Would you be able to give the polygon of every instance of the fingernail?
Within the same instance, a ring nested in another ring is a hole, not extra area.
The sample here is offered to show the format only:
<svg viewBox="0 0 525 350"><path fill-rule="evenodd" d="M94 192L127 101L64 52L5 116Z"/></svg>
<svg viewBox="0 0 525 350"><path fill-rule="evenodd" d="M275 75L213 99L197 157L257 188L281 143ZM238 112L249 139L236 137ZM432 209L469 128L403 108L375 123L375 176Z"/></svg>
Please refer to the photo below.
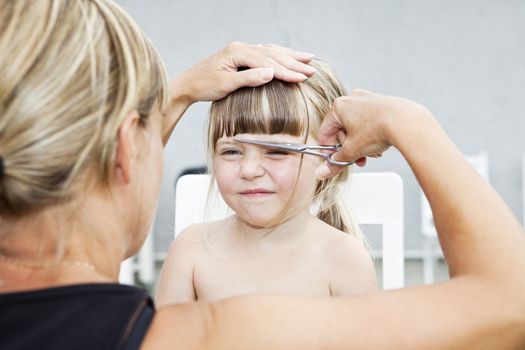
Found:
<svg viewBox="0 0 525 350"><path fill-rule="evenodd" d="M306 67L309 72L313 73L317 72L317 69L315 67L311 66L309 66L307 65Z"/></svg>
<svg viewBox="0 0 525 350"><path fill-rule="evenodd" d="M261 68L260 73L261 71L261 79L265 80L263 81L268 81L272 79L274 76L274 72L273 68Z"/></svg>
<svg viewBox="0 0 525 350"><path fill-rule="evenodd" d="M298 76L303 80L309 79L308 78L308 76L304 75L306 74L298 73Z"/></svg>
<svg viewBox="0 0 525 350"><path fill-rule="evenodd" d="M331 175L331 171L329 167L325 164L323 163L317 168L315 172L318 180L323 180L327 178Z"/></svg>

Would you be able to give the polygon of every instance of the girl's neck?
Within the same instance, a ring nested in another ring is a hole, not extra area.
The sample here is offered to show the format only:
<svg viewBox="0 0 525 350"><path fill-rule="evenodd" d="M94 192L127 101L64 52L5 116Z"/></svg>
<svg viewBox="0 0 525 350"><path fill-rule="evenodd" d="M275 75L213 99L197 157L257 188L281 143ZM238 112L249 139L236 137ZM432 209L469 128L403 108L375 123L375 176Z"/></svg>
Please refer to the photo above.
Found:
<svg viewBox="0 0 525 350"><path fill-rule="evenodd" d="M238 215L234 216L234 227L236 234L240 236L243 240L255 242L262 241L269 243L273 242L277 243L281 243L286 241L295 240L301 237L304 238L312 224L318 220L316 217L310 214L308 210L304 210L295 214L291 217L287 218L275 225L270 227L260 227L252 225L241 219Z"/></svg>

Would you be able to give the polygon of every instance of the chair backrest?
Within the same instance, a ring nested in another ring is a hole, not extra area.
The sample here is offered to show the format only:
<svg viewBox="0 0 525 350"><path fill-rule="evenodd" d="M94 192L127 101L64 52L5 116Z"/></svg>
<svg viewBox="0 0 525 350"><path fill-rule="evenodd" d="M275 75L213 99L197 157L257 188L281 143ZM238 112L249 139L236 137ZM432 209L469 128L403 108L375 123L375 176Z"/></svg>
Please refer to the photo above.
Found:
<svg viewBox="0 0 525 350"><path fill-rule="evenodd" d="M153 227L151 227L145 240L138 254L123 261L120 266L119 277L120 284L135 285L135 273L137 273L140 282L146 284L153 284L155 277L155 264L153 240Z"/></svg>
<svg viewBox="0 0 525 350"><path fill-rule="evenodd" d="M421 231L423 235L433 237L437 237L437 234L430 205L426 197L421 190ZM488 155L484 150L479 153L474 155L464 155L465 159L475 168L482 177L489 181L489 174Z"/></svg>
<svg viewBox="0 0 525 350"><path fill-rule="evenodd" d="M403 186L402 179L396 173L359 173L353 174L350 182L343 192L344 200L352 210L359 224L382 225L382 260L383 276L382 281L383 289L390 289L403 287L404 283L404 215ZM210 221L226 217L232 213L222 199L217 190L210 198L216 198L209 206L208 211L205 215L210 179L210 175L185 175L178 180L176 188L175 213L175 236L189 225L206 220Z"/></svg>

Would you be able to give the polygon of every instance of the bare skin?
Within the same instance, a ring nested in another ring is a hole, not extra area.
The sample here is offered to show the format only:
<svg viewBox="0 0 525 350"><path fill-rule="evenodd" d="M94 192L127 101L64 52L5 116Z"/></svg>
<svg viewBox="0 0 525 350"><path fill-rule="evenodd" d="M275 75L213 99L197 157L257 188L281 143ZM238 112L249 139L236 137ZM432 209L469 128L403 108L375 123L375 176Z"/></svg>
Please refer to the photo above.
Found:
<svg viewBox="0 0 525 350"><path fill-rule="evenodd" d="M240 297L214 303L190 303L160 309L144 343L145 350L175 347L189 349L346 349L350 348L369 349L466 349L517 349L525 347L525 234L509 209L493 189L473 170L426 109L408 100L358 91L350 96L338 99L322 129L321 142L329 143L344 132L346 137L340 159L350 161L368 155L379 155L391 146L397 148L408 162L429 199L434 212L439 235L451 273L451 280L431 286L409 288L348 298L327 299L267 296ZM380 333L373 332L379 321L381 325ZM440 175L445 167L448 172L446 178Z"/></svg>
<svg viewBox="0 0 525 350"><path fill-rule="evenodd" d="M168 252L160 278L156 300L158 306L198 300L209 301L252 293L279 293L307 296L347 296L378 290L372 260L365 248L354 236L340 231L310 214L317 182L315 170L321 162L320 158L309 155L303 157L296 153L278 153L256 145L244 145L225 137L218 140L214 160L215 178L222 197L235 213L232 217L218 222L206 223L189 227L176 238ZM301 142L303 137L284 134L271 135L244 134L244 137ZM259 192L255 194L246 194L247 190Z"/></svg>
<svg viewBox="0 0 525 350"><path fill-rule="evenodd" d="M276 293L307 296L347 296L376 290L376 280L372 262L365 248L353 237L331 227L308 213L304 213L293 217L273 230L250 228L236 216L217 222L194 225L188 228L178 236L171 246L161 275L156 302L158 306L198 300L211 301L252 293Z"/></svg>
<svg viewBox="0 0 525 350"><path fill-rule="evenodd" d="M156 206L162 173L162 145L168 141L171 132L188 107L194 102L217 99L242 86L262 85L275 77L292 82L302 81L315 72L305 64L311 59L312 55L272 45L252 45L234 42L192 67L172 81L172 105L168 114L154 112L150 117L150 126L143 128L139 126L139 114L135 111L130 111L121 126L117 135L118 145L114 165L114 176L110 179L111 185L109 189L96 187L89 181L91 175L86 173L86 183L78 197L65 204L44 209L35 214L13 219L6 217L0 217L0 235L9 239L0 240L0 253L18 262L17 264L0 259L0 292L10 292L77 283L117 281L121 261L135 254L144 240ZM84 262L92 266L87 268L65 263L49 268L29 268L19 263L46 266L54 261L60 234L66 232L68 239L63 260ZM252 68L237 72L239 66Z"/></svg>
<svg viewBox="0 0 525 350"><path fill-rule="evenodd" d="M348 298L324 298L269 296L246 296L210 303L201 302L176 305L159 309L143 343L143 349L302 349L465 349L522 349L525 345L525 236L521 227L501 198L466 162L426 109L407 100L360 91L336 101L331 114L325 122L321 143L327 143L346 133L341 159L351 161L360 157L378 155L390 146L397 148L406 159L424 190L433 210L439 235L452 276L450 281L431 286L403 289ZM96 268L77 274L79 268L63 265L56 271L33 271L32 276L14 271L22 268L0 261L0 277L9 276L9 283L0 285L0 292L20 291L63 284L100 282L117 279L120 260L136 252L144 237L158 193L163 156L157 149L190 104L204 97L193 95L194 87L183 83L194 81L187 76L174 83L174 108L168 119L152 118L151 128L139 128L136 116L130 113L119 132L114 177L109 179L111 196L104 190L87 191L81 198L82 214L70 219L78 207L57 208L43 216L29 216L16 221L2 218L1 229L13 233L12 240L2 242L1 251L20 260L42 261L51 257L39 254L34 245L24 243L43 239L51 246L56 243L54 233L59 229L71 231L74 240L67 250L66 258L90 261ZM263 47L258 54L270 53L281 58L266 61L289 70L299 70L284 63L283 52L275 48ZM242 86L237 72L216 69L222 73L216 79L233 81ZM238 48L221 56L224 62L232 62L232 58L247 52ZM204 73L212 87L223 85ZM137 225L144 227L142 236L135 235ZM213 88L207 96L220 96ZM23 231L29 227L38 227L34 232ZM447 176L442 176L442 169L447 169ZM278 78L278 68L272 71Z"/></svg>

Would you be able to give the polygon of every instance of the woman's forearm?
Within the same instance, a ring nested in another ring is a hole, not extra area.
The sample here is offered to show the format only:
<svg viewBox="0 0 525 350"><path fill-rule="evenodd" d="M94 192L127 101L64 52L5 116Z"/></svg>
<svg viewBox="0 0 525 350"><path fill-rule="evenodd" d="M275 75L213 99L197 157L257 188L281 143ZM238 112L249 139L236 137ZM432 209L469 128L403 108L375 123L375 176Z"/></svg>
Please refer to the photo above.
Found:
<svg viewBox="0 0 525 350"><path fill-rule="evenodd" d="M169 109L163 117L162 130L162 138L164 146L166 145L174 129L188 108L195 102L189 94L185 91L184 86L186 84L182 75L172 81L172 97Z"/></svg>
<svg viewBox="0 0 525 350"><path fill-rule="evenodd" d="M419 111L415 116L407 115L406 120L396 126L398 132L392 132L393 145L400 150L415 174L431 205L438 234L450 271L451 277L466 275L493 278L495 282L499 279L510 283L509 288L515 285L525 294L525 236L519 223L502 199L470 165L428 112Z"/></svg>

